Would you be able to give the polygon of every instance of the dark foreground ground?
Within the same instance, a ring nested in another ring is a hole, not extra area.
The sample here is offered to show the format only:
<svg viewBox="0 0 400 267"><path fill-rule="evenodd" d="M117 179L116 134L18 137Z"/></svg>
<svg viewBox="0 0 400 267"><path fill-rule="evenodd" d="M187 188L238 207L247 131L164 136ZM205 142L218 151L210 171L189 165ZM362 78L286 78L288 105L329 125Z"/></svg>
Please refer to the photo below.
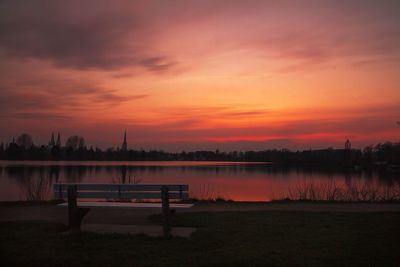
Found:
<svg viewBox="0 0 400 267"><path fill-rule="evenodd" d="M142 235L128 235L84 233L78 236L65 235L66 226L57 220L34 221L8 216L4 213L17 207L4 206L0 208L2 215L0 222L0 257L2 266L220 266L400 266L400 213L392 211L374 212L332 211L326 212L320 211L304 210L263 210L258 208L251 211L222 209L207 211L205 204L190 212L178 212L174 217L174 225L195 227L199 229L189 238L175 238L169 239L153 238ZM101 211L92 212L92 221L103 214L107 217L117 212L106 214ZM159 223L159 215L150 215L146 222ZM31 207L45 209L47 207Z"/></svg>

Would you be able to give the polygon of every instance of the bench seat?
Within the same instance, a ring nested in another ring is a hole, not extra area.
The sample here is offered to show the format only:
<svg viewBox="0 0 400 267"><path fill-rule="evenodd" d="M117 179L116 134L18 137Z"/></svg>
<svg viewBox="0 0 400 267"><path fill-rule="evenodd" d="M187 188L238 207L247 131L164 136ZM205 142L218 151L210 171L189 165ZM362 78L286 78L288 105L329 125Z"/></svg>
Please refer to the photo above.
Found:
<svg viewBox="0 0 400 267"><path fill-rule="evenodd" d="M162 208L162 203L140 203L118 202L77 202L77 206L86 208L103 207L128 208ZM183 208L190 208L194 205L193 204L171 203L169 204L170 208L178 209ZM62 204L58 204L58 206L63 207L68 207L68 203L60 203Z"/></svg>

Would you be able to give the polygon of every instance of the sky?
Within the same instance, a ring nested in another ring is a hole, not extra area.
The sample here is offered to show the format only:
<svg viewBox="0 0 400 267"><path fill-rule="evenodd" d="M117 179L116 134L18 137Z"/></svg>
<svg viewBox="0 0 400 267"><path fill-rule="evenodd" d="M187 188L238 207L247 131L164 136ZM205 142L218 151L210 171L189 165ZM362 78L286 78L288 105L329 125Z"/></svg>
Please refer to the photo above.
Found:
<svg viewBox="0 0 400 267"><path fill-rule="evenodd" d="M10 142L14 136L28 131L36 144L48 143L52 131L61 133L63 143L69 135L78 134L84 136L88 145L104 148L120 146L126 129L130 149L161 149L169 151L214 150L259 150L275 148L302 149L333 147L342 148L348 138L356 148L387 141L399 142L400 133L400 58L400 1L381 1L359 0L337 1L315 0L301 1L212 0L140 1L60 1L56 0L38 1L1 0L0 6L0 142Z"/></svg>

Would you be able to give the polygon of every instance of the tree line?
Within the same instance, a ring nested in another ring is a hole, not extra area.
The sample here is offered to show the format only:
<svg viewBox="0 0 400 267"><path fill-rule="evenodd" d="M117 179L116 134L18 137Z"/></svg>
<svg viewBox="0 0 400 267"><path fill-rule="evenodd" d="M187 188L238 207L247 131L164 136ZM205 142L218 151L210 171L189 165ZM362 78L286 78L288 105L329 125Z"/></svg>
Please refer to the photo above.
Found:
<svg viewBox="0 0 400 267"><path fill-rule="evenodd" d="M293 151L286 149L276 149L257 151L233 151L229 152L213 151L198 151L188 152L184 151L176 153L167 152L160 150L124 150L117 148L111 148L104 150L87 146L84 138L78 135L70 136L66 141L65 146L57 145L35 145L32 138L29 134L22 134L15 140L8 144L0 143L0 159L5 160L111 160L121 161L123 160L142 161L242 161L269 162L298 165L332 166L337 168L342 167L373 167L387 169L398 169L400 165L400 143L387 142L380 144L369 146L363 149L336 149L330 148L314 150Z"/></svg>

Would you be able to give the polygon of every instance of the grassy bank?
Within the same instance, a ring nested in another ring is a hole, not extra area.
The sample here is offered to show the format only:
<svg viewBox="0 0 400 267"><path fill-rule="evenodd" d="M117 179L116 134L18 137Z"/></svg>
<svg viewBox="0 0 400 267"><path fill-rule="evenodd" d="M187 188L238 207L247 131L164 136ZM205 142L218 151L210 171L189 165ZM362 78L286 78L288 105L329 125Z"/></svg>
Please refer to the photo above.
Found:
<svg viewBox="0 0 400 267"><path fill-rule="evenodd" d="M265 211L254 211L252 212L225 212L176 214L174 225L199 227L198 231L189 239L175 238L168 240L143 236L135 236L111 234L104 235L85 233L79 236L69 236L64 234L65 226L61 224L41 222L0 222L0 252L3 266L75 266L79 264L89 266L262 266L375 266L398 266L400 259L400 213L329 213ZM155 216L150 219L156 222L159 218Z"/></svg>

